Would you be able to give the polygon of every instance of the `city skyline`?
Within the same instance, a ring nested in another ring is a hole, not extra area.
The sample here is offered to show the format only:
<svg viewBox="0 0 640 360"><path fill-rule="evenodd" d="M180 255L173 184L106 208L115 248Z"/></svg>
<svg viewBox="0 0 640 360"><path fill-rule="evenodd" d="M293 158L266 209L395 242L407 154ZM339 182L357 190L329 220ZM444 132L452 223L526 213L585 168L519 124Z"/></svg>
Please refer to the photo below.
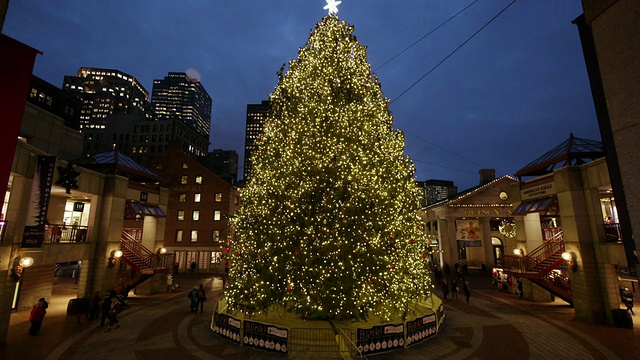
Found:
<svg viewBox="0 0 640 360"><path fill-rule="evenodd" d="M577 28L571 21L583 12L579 1L517 1L415 86L411 86L507 6L511 2L453 1L445 3L425 3L415 0L394 4L380 0L366 1L348 0L339 5L338 17L354 26L359 42L368 48L367 56L372 69L380 80L384 96L392 100L390 108L394 116L394 128L405 131L406 144L405 151L415 162L417 180L437 179L454 181L460 191L479 184L478 169L495 168L496 176L511 175L537 157L568 138L572 131L576 137L600 140ZM236 150L241 158L244 151L244 133L247 104L256 104L267 98L277 84L276 72L282 65L297 57L297 50L305 44L311 30L326 14L325 1L315 0L302 3L279 1L220 5L205 3L180 5L170 2L143 2L132 4L120 1L92 5L77 1L64 1L53 6L32 1L10 2L3 33L44 52L36 60L34 74L59 87L65 76L73 74L82 66L116 69L136 77L147 90L151 91L153 81L170 72L187 72L197 75L213 99L210 149ZM467 10L384 66L385 62L467 6Z"/></svg>

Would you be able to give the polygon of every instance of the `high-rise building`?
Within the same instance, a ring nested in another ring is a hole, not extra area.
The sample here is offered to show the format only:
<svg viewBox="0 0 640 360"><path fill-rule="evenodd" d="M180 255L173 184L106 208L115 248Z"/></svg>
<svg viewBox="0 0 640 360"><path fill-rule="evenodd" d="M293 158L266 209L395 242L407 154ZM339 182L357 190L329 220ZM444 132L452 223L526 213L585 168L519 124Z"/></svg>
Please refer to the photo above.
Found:
<svg viewBox="0 0 640 360"><path fill-rule="evenodd" d="M59 88L32 74L30 85L29 96L28 94L27 101L63 119L65 126L76 130L80 130L79 126L80 122L80 116L83 106L83 102L75 96L70 95Z"/></svg>
<svg viewBox="0 0 640 360"><path fill-rule="evenodd" d="M233 184L237 183L238 167L238 153L234 150L213 149L213 151L208 153L207 156L200 159L203 164L226 180Z"/></svg>
<svg viewBox="0 0 640 360"><path fill-rule="evenodd" d="M170 144L176 142L180 144L179 148L185 153L195 158L205 156L209 145L209 140L178 119L154 120L146 119L144 114L113 114L108 117L106 129L85 129L86 139L85 153L89 156L116 149L141 164L145 165L153 158L167 150Z"/></svg>
<svg viewBox="0 0 640 360"><path fill-rule="evenodd" d="M191 78L185 73L175 72L168 72L170 73L161 80L154 80L152 94L152 103L157 120L179 119L188 125L202 136L208 139L210 134L212 100L199 80Z"/></svg>
<svg viewBox="0 0 640 360"><path fill-rule="evenodd" d="M118 70L84 67L78 69L77 76L64 76L63 91L75 95L83 101L83 107L80 117L80 129L105 129L107 122L107 117L112 114L146 113L150 115L148 100L150 93L140 84L136 78Z"/></svg>
<svg viewBox="0 0 640 360"><path fill-rule="evenodd" d="M421 202L421 206L426 206L434 203L448 198L457 194L457 188L452 181L431 179L424 181L418 181L417 183L423 194Z"/></svg>
<svg viewBox="0 0 640 360"><path fill-rule="evenodd" d="M259 139L263 132L263 123L269 113L270 103L268 100L263 100L261 104L248 104L247 109L245 139L244 164L244 180L247 181L250 179L252 170L251 156L256 147L256 140Z"/></svg>

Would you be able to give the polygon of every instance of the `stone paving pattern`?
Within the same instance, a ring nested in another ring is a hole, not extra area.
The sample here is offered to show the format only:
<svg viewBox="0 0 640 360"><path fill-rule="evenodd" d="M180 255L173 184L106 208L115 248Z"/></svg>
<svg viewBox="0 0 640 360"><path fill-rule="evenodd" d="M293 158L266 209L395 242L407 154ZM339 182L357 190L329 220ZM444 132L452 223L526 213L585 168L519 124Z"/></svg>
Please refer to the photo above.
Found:
<svg viewBox="0 0 640 360"><path fill-rule="evenodd" d="M27 335L29 310L20 311L12 315L9 335L6 344L0 347L0 359L59 359L72 360L101 359L136 360L191 359L218 360L286 359L286 355L255 350L234 344L214 334L209 328L214 302L221 290L222 282L219 278L198 274L178 274L175 282L183 285L180 291L149 296L130 296L131 307L120 314L121 328L110 332L96 328L98 321L66 316L67 297L53 297L39 337ZM383 354L366 356L370 360L421 359L493 360L506 359L640 359L640 315L634 317L635 329L625 329L581 322L574 319L573 310L560 300L553 303L532 303L492 288L489 276L477 274L469 277L473 292L470 304L461 299L445 301L446 319L440 332L436 337L406 349ZM190 313L186 293L192 286L203 282L208 290L208 298L203 314Z"/></svg>

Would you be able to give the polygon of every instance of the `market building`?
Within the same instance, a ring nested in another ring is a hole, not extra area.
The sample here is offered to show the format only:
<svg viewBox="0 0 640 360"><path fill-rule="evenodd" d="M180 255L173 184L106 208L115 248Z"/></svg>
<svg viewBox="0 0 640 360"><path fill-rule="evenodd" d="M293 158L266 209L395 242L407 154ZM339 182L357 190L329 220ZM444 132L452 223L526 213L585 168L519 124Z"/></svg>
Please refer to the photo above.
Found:
<svg viewBox="0 0 640 360"><path fill-rule="evenodd" d="M40 298L50 299L56 288L57 277L68 265L77 285L77 298L89 297L98 292L104 294L111 289L119 290L126 287L140 294L152 294L164 288L161 274L169 270L173 262L172 255L163 253L164 242L165 215L168 201L168 189L161 187L157 175L114 151L96 155L92 161L82 164L75 160L81 158L84 136L78 129L67 127L64 119L48 111L46 100L41 108L40 102L23 102L23 117L17 121L20 125L3 203L2 236L0 240L0 343L5 341L13 310L29 309ZM51 102L54 106L58 99L54 91Z"/></svg>
<svg viewBox="0 0 640 360"><path fill-rule="evenodd" d="M434 259L442 266L452 268L456 263L474 267L487 269L501 265L504 253L513 249L515 245L515 230L511 214L512 208L512 202L508 194L511 184L518 183L516 179L510 176L503 176L496 179L494 169L485 169L480 171L481 185L466 190L444 200L430 205L423 209L423 215L426 225L426 233L429 239L436 239L439 245L439 258Z"/></svg>
<svg viewBox="0 0 640 360"><path fill-rule="evenodd" d="M576 318L586 321L628 326L631 319L627 311L621 311L620 289L631 284L620 269L628 267L623 242L633 240L623 238L618 220L620 215L612 190L611 182L601 142L574 137L572 133L568 139L515 173L522 181L512 183L509 195L513 204L512 215L518 230L515 239L517 248L515 253L506 254L503 266L504 273L521 281L524 299L535 301L549 301L554 296L564 300L575 308Z"/></svg>

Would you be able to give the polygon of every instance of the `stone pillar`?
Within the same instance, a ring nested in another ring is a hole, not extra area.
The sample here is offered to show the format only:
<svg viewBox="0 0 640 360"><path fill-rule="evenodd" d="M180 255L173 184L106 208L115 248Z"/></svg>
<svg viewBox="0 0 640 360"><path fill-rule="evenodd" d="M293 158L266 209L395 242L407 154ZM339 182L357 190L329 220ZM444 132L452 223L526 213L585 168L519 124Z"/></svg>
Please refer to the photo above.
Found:
<svg viewBox="0 0 640 360"><path fill-rule="evenodd" d="M554 180L557 190L557 194L560 211L566 251L573 254L577 263L576 271L569 271L569 276L576 317L581 320L599 323L605 323L607 317L604 305L599 270L595 250L595 243L590 228L590 224L581 172L578 167L565 167L555 171Z"/></svg>
<svg viewBox="0 0 640 360"><path fill-rule="evenodd" d="M491 269L495 265L493 248L491 231L490 226L490 218L482 218L480 219L482 226L483 241L484 259L484 264L486 265L487 269Z"/></svg>

